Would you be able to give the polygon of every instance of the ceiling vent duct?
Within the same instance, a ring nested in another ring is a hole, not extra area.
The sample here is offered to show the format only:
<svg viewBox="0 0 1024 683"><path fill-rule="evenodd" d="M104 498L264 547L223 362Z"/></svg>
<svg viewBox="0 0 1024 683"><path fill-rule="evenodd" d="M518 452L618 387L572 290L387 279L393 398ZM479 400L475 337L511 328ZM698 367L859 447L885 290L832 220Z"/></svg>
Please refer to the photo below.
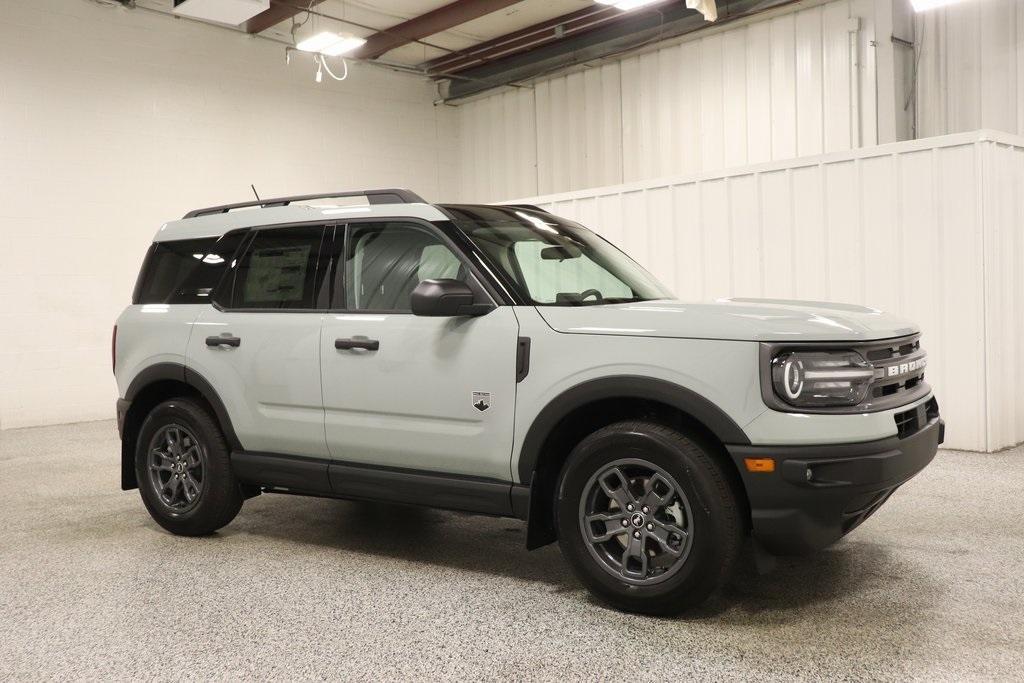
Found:
<svg viewBox="0 0 1024 683"><path fill-rule="evenodd" d="M173 12L179 15L201 20L236 26L269 9L270 0L174 0Z"/></svg>

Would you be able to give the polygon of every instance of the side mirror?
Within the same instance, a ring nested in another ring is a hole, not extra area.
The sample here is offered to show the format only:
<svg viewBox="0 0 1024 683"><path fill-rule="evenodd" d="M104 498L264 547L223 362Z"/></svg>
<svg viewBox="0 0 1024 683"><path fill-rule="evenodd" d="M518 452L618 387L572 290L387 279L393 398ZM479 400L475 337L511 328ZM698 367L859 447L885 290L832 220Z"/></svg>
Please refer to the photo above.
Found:
<svg viewBox="0 0 1024 683"><path fill-rule="evenodd" d="M413 314L420 316L476 316L485 314L494 308L488 304L474 304L474 292L463 282L452 279L431 279L420 282L411 294L411 309Z"/></svg>

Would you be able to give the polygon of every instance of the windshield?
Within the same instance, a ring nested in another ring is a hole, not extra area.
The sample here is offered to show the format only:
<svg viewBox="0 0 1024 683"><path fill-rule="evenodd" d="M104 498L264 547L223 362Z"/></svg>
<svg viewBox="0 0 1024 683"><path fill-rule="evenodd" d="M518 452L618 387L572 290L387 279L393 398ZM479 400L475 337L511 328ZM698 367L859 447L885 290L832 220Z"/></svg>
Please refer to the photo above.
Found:
<svg viewBox="0 0 1024 683"><path fill-rule="evenodd" d="M536 305L555 306L578 306L633 302L672 298L671 293L635 262L602 238L582 226L541 211L516 207L458 206L446 205L455 223L516 286L522 296Z"/></svg>

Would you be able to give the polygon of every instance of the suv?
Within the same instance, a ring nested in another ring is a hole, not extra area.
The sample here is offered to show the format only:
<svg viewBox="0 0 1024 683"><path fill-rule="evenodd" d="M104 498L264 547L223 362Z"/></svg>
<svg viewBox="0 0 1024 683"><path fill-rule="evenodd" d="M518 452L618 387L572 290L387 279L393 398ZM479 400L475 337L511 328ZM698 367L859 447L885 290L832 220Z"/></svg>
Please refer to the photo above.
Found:
<svg viewBox="0 0 1024 683"><path fill-rule="evenodd" d="M430 205L407 190L373 190L275 199L195 210L160 228L139 275L132 302L114 327L113 356L117 383L122 489L137 488L155 522L177 535L206 535L230 523L249 496L285 493L430 506L526 520L528 549L556 541L582 582L601 599L622 610L666 614L697 604L725 580L748 533L773 553L796 553L827 546L866 520L899 486L929 464L944 436L937 403L924 379L925 359L914 324L860 305L732 298L704 304L680 302L632 260L593 232L531 205Z"/></svg>

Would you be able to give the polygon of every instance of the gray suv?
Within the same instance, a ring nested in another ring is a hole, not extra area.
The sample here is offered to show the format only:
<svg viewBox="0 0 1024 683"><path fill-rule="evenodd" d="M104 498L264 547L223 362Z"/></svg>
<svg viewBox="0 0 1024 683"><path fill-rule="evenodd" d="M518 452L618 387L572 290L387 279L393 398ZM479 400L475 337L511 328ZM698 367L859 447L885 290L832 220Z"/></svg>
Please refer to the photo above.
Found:
<svg viewBox="0 0 1024 683"><path fill-rule="evenodd" d="M528 549L557 541L582 582L600 598L623 610L666 614L699 603L728 577L744 537L751 534L773 553L802 552L829 545L867 519L896 489L930 462L943 438L943 423L925 375L926 359L915 324L877 310L842 304L743 299L700 303L680 302L635 262L587 228L530 205L430 205L407 190L390 189L283 198L198 209L159 228L140 273L132 302L116 322L113 345L124 489L137 488L155 521L177 535L206 535L231 522L247 498L265 493L298 494L438 507L525 520Z"/></svg>

